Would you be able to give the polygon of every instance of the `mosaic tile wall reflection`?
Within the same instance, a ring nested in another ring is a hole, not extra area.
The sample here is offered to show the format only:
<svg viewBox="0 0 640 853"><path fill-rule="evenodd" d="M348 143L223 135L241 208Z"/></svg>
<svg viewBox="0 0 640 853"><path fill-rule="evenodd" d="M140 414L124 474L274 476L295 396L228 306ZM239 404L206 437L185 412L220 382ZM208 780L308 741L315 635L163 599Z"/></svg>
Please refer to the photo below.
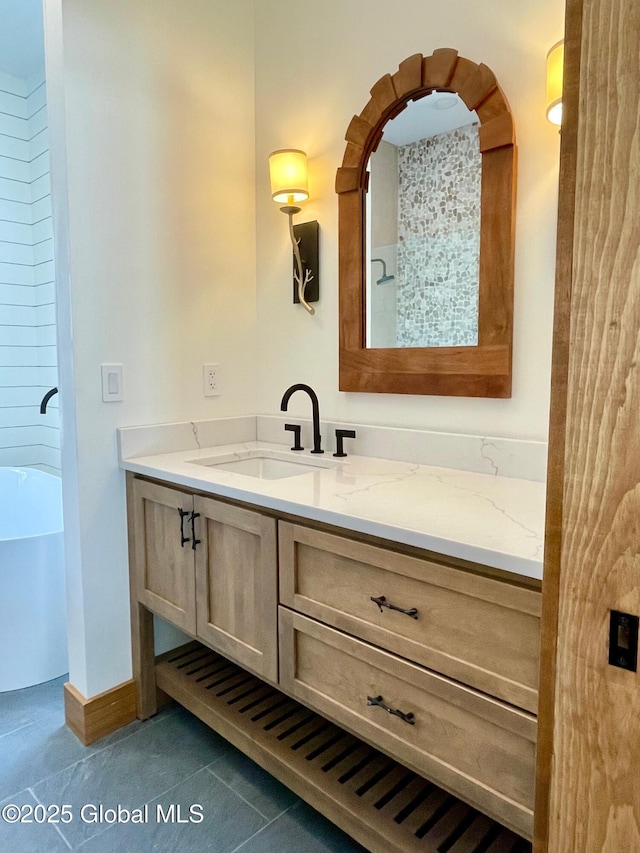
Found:
<svg viewBox="0 0 640 853"><path fill-rule="evenodd" d="M397 345L403 347L420 346L469 346L478 344L478 287L480 230L481 163L477 125L470 125L398 148L398 230Z"/></svg>

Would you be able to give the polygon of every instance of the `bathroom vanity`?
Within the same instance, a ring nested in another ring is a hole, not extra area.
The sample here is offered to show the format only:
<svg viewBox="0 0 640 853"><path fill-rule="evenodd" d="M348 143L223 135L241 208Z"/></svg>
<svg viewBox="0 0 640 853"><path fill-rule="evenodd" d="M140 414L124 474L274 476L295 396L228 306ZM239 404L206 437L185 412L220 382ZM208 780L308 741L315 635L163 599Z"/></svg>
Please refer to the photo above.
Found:
<svg viewBox="0 0 640 853"><path fill-rule="evenodd" d="M169 451L171 439L154 443L154 453L130 431L121 431L121 464L127 471L134 661L142 719L155 713L157 687L181 703L373 851L436 850L439 840L458 835L453 851L472 850L470 838L484 838L494 820L509 829L496 829L493 850L513 850L518 836L532 836L544 485L536 481L360 456L339 460L288 451L284 446L249 438L232 444L224 436L243 432L227 424L206 447L196 433L196 449ZM153 642L153 613L182 629L193 641L156 658ZM262 473L246 460L271 460Z"/></svg>

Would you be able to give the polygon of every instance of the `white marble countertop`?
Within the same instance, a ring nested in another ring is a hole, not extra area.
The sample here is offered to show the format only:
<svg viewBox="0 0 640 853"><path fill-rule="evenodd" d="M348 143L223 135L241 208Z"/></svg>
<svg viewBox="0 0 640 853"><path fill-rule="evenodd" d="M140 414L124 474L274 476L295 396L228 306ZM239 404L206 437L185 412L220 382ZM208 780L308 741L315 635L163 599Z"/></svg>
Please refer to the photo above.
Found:
<svg viewBox="0 0 640 853"><path fill-rule="evenodd" d="M344 528L538 579L542 577L545 489L544 482L354 455L338 461L329 452L318 458L306 450L298 454L270 442L249 441L121 459L120 466L126 470L178 485ZM240 459L258 451L263 455L321 466L299 475L268 480L198 464L205 460Z"/></svg>

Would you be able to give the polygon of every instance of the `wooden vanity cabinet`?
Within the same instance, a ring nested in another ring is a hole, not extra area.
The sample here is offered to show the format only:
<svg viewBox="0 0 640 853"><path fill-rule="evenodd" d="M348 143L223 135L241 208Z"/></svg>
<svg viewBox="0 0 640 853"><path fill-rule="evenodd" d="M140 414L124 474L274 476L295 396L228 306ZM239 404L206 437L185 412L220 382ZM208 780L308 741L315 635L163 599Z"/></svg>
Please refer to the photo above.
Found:
<svg viewBox="0 0 640 853"><path fill-rule="evenodd" d="M358 786L348 795L343 788L341 771L324 774L345 747L344 737L362 739L353 755L370 754L372 773L387 768L391 787L411 770L425 778L413 780L407 792L423 791L426 799L415 814L427 813L424 826L429 826L430 782L463 799L459 809L471 828L479 811L507 827L504 850L511 850L516 836L532 837L540 597L536 583L473 566L451 566L424 552L407 553L342 535L339 531L276 518L272 514L129 476L135 672L140 686L141 717L154 713L156 684L203 719L321 811L375 851L423 851L420 834L406 834L413 817L401 827L375 810L367 812ZM208 646L192 644L154 659L150 610L165 618ZM288 749L281 739L298 718L310 731L295 742L299 745L327 730L327 752L310 742L308 759L323 754L322 768L312 769L295 744ZM242 719L244 704L233 698L251 693L247 708L265 708ZM228 659L261 678L254 685L246 672L229 670ZM265 719L264 731L255 729L254 721Z"/></svg>
<svg viewBox="0 0 640 853"><path fill-rule="evenodd" d="M132 488L133 548L132 553L138 602L192 636L196 637L260 676L275 683L278 676L277 643L277 620L276 521L260 513L140 479L134 479Z"/></svg>

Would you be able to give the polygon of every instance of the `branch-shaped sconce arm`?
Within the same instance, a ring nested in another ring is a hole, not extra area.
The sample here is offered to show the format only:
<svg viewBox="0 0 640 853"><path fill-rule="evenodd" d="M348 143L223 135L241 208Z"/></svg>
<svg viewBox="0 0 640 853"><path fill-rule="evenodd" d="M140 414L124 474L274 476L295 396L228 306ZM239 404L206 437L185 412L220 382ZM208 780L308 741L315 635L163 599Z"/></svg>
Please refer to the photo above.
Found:
<svg viewBox="0 0 640 853"><path fill-rule="evenodd" d="M302 262L298 242L295 238L293 228L293 213L301 210L295 207L293 208L282 207L282 211L287 213L289 221L289 232L294 254L296 269L294 273L294 278L296 282L299 301L311 315L315 315L315 309L305 300L305 291L307 286L313 278L313 275L309 269L303 272Z"/></svg>

